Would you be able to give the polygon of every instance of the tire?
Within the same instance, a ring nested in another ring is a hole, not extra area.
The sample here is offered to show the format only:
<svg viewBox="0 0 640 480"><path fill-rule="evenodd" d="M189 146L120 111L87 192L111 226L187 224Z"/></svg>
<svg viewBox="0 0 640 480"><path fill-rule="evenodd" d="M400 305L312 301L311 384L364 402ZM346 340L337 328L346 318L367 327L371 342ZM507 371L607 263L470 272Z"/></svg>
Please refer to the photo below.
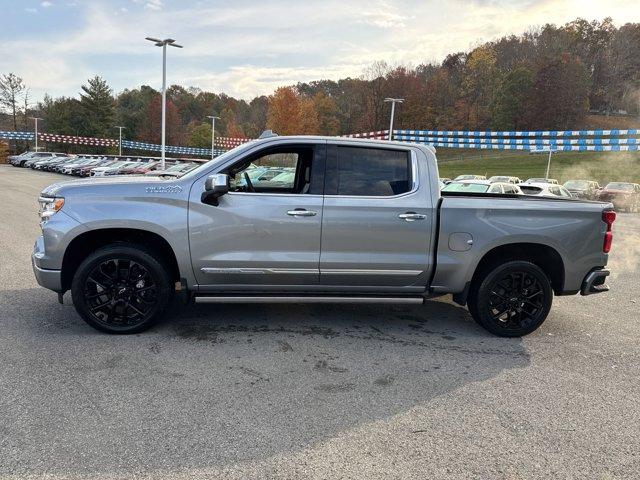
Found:
<svg viewBox="0 0 640 480"><path fill-rule="evenodd" d="M526 335L536 330L546 320L552 304L553 292L550 280L543 270L531 262L516 260L490 266L482 271L474 281L471 287L468 300L468 308L474 320L486 330L498 336L505 337L518 337Z"/></svg>
<svg viewBox="0 0 640 480"><path fill-rule="evenodd" d="M154 252L138 245L126 243L117 243L99 249L90 255L80 264L73 278L71 289L73 302L77 312L89 325L98 330L113 334L131 334L141 332L149 328L161 319L172 299L174 292L171 277L166 266L160 262Z"/></svg>

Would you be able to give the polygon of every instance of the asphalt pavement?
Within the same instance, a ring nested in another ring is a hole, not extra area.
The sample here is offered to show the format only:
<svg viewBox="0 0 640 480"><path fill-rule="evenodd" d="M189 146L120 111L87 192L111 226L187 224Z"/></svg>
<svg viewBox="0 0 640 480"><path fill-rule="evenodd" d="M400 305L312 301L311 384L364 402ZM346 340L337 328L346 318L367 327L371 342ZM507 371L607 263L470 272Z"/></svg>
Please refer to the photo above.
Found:
<svg viewBox="0 0 640 480"><path fill-rule="evenodd" d="M424 306L228 305L176 307L170 316L153 330L134 336L108 336L91 329L77 315L67 294L61 306L54 293L38 287L31 271L30 250L39 231L36 198L42 187L67 177L0 165L0 478L212 478L369 479L409 478L486 479L575 478L603 479L640 478L640 215L621 214L616 222L611 262L616 271L608 294L556 298L549 318L539 330L522 339L495 338L474 324L468 312L445 297Z"/></svg>

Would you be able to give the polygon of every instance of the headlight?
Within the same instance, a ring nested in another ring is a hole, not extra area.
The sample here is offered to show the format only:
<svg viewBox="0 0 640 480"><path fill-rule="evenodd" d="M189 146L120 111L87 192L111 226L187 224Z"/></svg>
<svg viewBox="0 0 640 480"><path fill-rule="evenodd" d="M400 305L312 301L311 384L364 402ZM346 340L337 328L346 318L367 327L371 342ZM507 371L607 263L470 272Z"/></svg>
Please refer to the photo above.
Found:
<svg viewBox="0 0 640 480"><path fill-rule="evenodd" d="M40 218L44 222L57 212L63 207L64 203L64 198L52 197L39 197L38 201L40 206L39 213Z"/></svg>

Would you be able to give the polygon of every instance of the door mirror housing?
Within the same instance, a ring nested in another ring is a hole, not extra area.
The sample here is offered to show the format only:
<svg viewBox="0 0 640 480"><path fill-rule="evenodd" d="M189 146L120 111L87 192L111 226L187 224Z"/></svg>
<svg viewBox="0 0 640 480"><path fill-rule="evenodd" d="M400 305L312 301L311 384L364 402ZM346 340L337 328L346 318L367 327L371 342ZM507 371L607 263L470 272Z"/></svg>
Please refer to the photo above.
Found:
<svg viewBox="0 0 640 480"><path fill-rule="evenodd" d="M205 184L205 190L201 196L201 202L217 206L219 197L229 192L229 176L226 174L215 174L207 177Z"/></svg>

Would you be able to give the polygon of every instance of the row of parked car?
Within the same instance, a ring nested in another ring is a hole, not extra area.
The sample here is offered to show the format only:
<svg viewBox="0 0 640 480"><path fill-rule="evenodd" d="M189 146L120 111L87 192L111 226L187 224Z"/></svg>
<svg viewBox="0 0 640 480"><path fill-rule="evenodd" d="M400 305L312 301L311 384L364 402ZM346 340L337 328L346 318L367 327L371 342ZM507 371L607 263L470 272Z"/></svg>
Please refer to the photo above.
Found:
<svg viewBox="0 0 640 480"><path fill-rule="evenodd" d="M84 177L94 177L135 174L141 175L180 176L198 166L197 162L175 160L166 162L164 171L160 169L162 163L155 158L126 156L74 155L52 152L26 152L22 154L9 157L10 163L14 166Z"/></svg>
<svg viewBox="0 0 640 480"><path fill-rule="evenodd" d="M447 192L492 193L576 198L612 202L618 211L640 212L640 184L628 182L610 182L602 188L598 182L590 180L568 180L561 185L557 179L543 178L531 178L524 180L514 176L493 176L489 178L482 175L464 174L453 179L445 178L440 178L441 190Z"/></svg>

